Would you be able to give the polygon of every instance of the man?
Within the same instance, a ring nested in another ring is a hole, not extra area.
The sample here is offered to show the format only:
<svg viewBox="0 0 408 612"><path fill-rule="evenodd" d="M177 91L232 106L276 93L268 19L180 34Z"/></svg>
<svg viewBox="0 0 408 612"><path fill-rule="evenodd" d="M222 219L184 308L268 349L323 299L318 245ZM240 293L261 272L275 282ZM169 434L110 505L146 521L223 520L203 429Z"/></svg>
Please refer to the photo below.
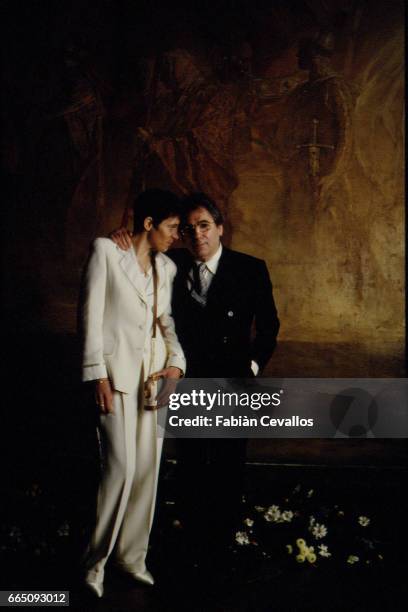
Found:
<svg viewBox="0 0 408 612"><path fill-rule="evenodd" d="M189 242L190 249L175 249L168 252L178 269L173 288L172 310L178 336L187 360L186 376L192 378L221 377L250 377L262 370L273 353L279 328L279 322L272 293L272 287L265 261L225 248L221 242L223 231L223 217L215 203L205 194L197 193L184 200L184 221L183 234ZM222 558L220 554L231 543L238 516L241 495L246 439L180 439L177 447L179 501L182 521L193 551L197 552L199 561ZM112 237L126 249L129 239L127 233L121 230ZM256 332L251 339L252 325Z"/></svg>

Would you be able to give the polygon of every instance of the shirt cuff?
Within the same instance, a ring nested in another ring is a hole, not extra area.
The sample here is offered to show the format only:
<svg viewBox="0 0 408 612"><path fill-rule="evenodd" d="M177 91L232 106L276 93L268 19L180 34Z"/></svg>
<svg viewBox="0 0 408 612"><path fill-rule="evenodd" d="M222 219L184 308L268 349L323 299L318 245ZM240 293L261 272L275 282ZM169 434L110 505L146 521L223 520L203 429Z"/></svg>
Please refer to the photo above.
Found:
<svg viewBox="0 0 408 612"><path fill-rule="evenodd" d="M186 370L186 364L185 359L179 356L175 355L171 355L168 359L166 365L166 367L175 367L180 369L184 377L184 374Z"/></svg>
<svg viewBox="0 0 408 612"><path fill-rule="evenodd" d="M83 366L83 373L82 378L83 382L88 382L94 380L105 378L108 378L106 366L103 364L94 364L96 365Z"/></svg>

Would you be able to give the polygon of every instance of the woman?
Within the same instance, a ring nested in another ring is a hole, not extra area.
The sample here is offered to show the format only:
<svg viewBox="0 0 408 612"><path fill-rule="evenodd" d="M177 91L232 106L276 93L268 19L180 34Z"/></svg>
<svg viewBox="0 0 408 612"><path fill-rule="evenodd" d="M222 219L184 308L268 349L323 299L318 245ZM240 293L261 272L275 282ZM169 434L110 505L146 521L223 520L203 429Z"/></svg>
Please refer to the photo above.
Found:
<svg viewBox="0 0 408 612"><path fill-rule="evenodd" d="M168 379L157 398L158 407L165 404L169 393L185 369L184 355L176 336L170 310L172 285L176 270L175 264L163 254L178 237L179 205L177 197L170 192L148 189L137 198L134 207L134 221L133 248L125 252L108 239L95 239L86 274L86 287L83 314L84 336L83 381L94 381L96 402L100 409L100 435L103 471L98 493L96 525L86 555L86 585L100 598L103 594L104 568L109 556L114 552L118 566L142 583L153 584L153 578L146 568L145 561L154 509L162 442L157 436L157 411L145 409L146 396L152 395L150 381L159 377ZM156 397L149 397L149 403L155 404Z"/></svg>

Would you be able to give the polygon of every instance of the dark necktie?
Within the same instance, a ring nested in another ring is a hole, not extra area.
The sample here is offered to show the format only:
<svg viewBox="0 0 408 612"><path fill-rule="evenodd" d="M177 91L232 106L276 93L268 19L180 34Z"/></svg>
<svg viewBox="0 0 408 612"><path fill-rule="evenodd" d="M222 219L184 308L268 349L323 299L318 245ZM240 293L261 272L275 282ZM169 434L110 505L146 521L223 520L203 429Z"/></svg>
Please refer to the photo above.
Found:
<svg viewBox="0 0 408 612"><path fill-rule="evenodd" d="M193 272L193 282L192 289L199 295L201 295L202 289L201 281L200 276L200 271L199 269L201 264L198 264L194 263L192 268Z"/></svg>
<svg viewBox="0 0 408 612"><path fill-rule="evenodd" d="M209 278L209 272L205 262L198 264L194 264L192 269L193 273L192 293L192 297L197 301L204 307L207 301L207 294L209 286L210 279Z"/></svg>

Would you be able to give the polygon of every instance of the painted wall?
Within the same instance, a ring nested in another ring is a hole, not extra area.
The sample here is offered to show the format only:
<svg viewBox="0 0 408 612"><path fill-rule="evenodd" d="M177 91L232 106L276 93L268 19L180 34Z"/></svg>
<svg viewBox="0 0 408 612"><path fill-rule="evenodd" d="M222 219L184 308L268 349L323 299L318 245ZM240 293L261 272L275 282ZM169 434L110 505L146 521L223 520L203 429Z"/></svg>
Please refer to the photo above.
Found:
<svg viewBox="0 0 408 612"><path fill-rule="evenodd" d="M3 172L6 188L5 302L10 331L29 330L74 334L76 325L76 303L81 271L91 239L120 225L124 208L141 184L168 187L182 195L192 189L208 191L219 202L228 216L228 242L235 248L265 259L271 272L281 320L281 347L271 372L289 371L322 374L345 372L342 366L324 369L326 345L339 352L343 366L350 361L350 346L357 365L363 353L392 361L385 371L377 361L354 371L362 375L402 375L404 346L403 39L403 3L395 0L374 3L338 1L328 4L312 0L298 3L277 2L261 9L243 1L239 15L218 10L216 20L209 7L198 14L174 9L152 23L150 35L148 15L139 15L135 3L123 3L123 14L102 11L116 11L114 4L97 3L82 15L80 5L65 7L66 15L37 7L31 15L15 15L10 23L4 75L8 91L3 108L6 128L3 149ZM314 40L320 36L320 44L327 48L320 77L313 76L310 65L299 66L298 55L303 39ZM320 150L319 162L312 177L310 149L302 147L313 139L313 119L318 119L317 141L334 148Z"/></svg>
<svg viewBox="0 0 408 612"><path fill-rule="evenodd" d="M232 197L230 212L234 229L232 246L266 259L273 278L282 325L280 340L353 344L375 353L402 355L404 348L404 287L403 92L404 82L402 57L403 33L399 23L390 28L387 22L383 30L379 27L355 35L358 41L353 50L353 61L346 74L341 69L341 58L337 58L339 68L338 76L326 90L332 118L338 113L337 134L319 134L320 142L337 145L340 157L320 178L320 195L316 199L311 192L307 153L295 148L306 141L304 131L309 125L309 142L312 135L312 115L321 118L319 129L327 118L317 85L315 95L321 105L310 109L310 96L298 94L307 86L308 73L299 76L294 63L285 65L287 77L296 76L304 81L289 95L270 101L266 98L258 120L251 125L252 139L250 149L243 154L236 165L240 183ZM283 79L281 63L269 68L269 74L277 81ZM324 149L320 154L323 165L327 154Z"/></svg>

